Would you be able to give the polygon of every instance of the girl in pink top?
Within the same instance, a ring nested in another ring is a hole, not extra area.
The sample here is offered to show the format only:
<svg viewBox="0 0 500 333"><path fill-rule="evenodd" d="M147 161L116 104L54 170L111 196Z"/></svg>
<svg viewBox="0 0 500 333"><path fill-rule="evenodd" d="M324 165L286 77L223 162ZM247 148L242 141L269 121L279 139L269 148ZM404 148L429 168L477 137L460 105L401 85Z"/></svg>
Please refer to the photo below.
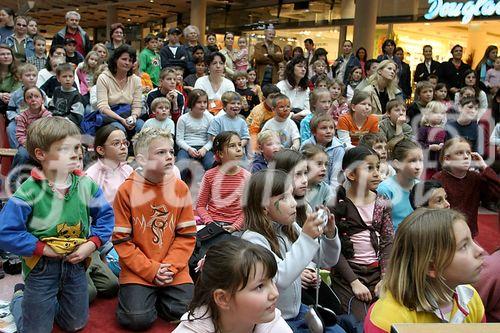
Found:
<svg viewBox="0 0 500 333"><path fill-rule="evenodd" d="M241 37L238 39L238 43L239 51L236 53L235 66L236 71L239 71L246 72L249 66L249 60L248 62L249 56L247 39L245 37Z"/></svg>
<svg viewBox="0 0 500 333"><path fill-rule="evenodd" d="M101 187L108 202L113 203L117 191L121 184L126 180L133 170L126 162L128 155L128 149L129 143L124 132L110 124L103 127L97 130L94 143L95 152L98 157L97 162L87 169L86 174L96 182Z"/></svg>
<svg viewBox="0 0 500 333"><path fill-rule="evenodd" d="M238 165L245 154L240 137L236 132L230 131L220 132L214 139L213 149L218 165L205 173L200 187L198 201L196 207L196 211L204 224L215 222L221 223L227 231L232 232L243 229L243 220L242 199L245 182L249 179L250 173Z"/></svg>
<svg viewBox="0 0 500 333"><path fill-rule="evenodd" d="M86 56L84 62L79 64L76 70L76 74L80 83L80 92L83 97L89 93L94 81L93 77L95 72L99 66L102 62L102 61L99 55L96 51L90 51Z"/></svg>
<svg viewBox="0 0 500 333"><path fill-rule="evenodd" d="M391 210L388 201L376 192L377 186L381 181L379 169L380 161L376 152L367 147L361 145L347 151L342 160L342 168L349 183L348 188L340 187L337 194L337 203L334 210L335 219L342 244L340 257L332 275L332 286L339 297L344 311L353 314L359 322L363 321L369 306L378 296L381 278L385 272L394 234L391 218Z"/></svg>

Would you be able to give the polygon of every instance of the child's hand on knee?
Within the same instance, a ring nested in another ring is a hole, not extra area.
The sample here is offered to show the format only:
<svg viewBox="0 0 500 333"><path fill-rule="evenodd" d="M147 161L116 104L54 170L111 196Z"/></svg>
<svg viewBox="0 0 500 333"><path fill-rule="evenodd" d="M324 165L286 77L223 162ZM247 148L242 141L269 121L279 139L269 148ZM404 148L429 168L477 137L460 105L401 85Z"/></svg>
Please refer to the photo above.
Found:
<svg viewBox="0 0 500 333"><path fill-rule="evenodd" d="M76 264L79 263L84 260L88 257L96 250L96 244L90 241L87 241L79 246L76 250L67 256L66 255L65 261L66 261L72 264Z"/></svg>
<svg viewBox="0 0 500 333"><path fill-rule="evenodd" d="M352 282L351 283L351 287L354 294L358 299L364 302L369 302L372 300L372 296L369 290L364 284L359 281L359 279L357 279Z"/></svg>

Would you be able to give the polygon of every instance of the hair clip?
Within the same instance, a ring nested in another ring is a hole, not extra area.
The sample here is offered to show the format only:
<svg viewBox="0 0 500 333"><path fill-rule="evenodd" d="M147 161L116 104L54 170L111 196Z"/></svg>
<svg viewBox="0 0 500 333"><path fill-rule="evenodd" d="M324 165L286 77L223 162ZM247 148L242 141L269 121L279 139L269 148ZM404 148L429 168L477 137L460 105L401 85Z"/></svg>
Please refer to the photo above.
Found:
<svg viewBox="0 0 500 333"><path fill-rule="evenodd" d="M195 269L195 273L198 273L202 271L205 263L205 257L207 256L202 256L204 257L199 260Z"/></svg>

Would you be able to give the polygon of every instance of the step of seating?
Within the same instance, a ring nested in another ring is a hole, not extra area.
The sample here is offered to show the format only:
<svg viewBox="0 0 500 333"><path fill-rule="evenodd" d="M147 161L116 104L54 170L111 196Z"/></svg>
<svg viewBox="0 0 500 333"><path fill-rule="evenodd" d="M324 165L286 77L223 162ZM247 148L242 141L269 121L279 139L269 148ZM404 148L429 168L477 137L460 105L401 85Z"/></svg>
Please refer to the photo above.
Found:
<svg viewBox="0 0 500 333"><path fill-rule="evenodd" d="M17 149L7 148L0 148L0 157L4 157L2 156L9 157L14 157L17 153Z"/></svg>

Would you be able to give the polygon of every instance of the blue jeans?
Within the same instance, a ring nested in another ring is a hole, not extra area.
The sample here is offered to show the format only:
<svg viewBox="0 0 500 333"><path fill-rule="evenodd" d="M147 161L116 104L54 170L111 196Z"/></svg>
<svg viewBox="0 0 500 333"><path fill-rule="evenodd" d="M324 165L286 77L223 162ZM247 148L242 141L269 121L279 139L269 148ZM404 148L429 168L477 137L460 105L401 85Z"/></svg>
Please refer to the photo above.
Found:
<svg viewBox="0 0 500 333"><path fill-rule="evenodd" d="M26 164L29 160L30 156L28 152L24 146L19 146L16 154L14 157L12 165L12 168L16 168L14 167L19 166Z"/></svg>
<svg viewBox="0 0 500 333"><path fill-rule="evenodd" d="M309 333L310 331L304 318L305 315L309 308L302 303L299 310L299 314L295 318L286 320L287 324L291 327L294 333ZM327 333L345 333L344 329L338 325L333 325L335 326L326 327L324 331Z"/></svg>
<svg viewBox="0 0 500 333"><path fill-rule="evenodd" d="M86 324L88 319L88 297L87 282L84 264L80 263L75 265L65 262L60 259L54 259L42 257L25 280L25 288L24 293L16 293L11 303L11 311L19 332L44 332L51 333L54 321L65 331L72 332L82 329Z"/></svg>
<svg viewBox="0 0 500 333"><path fill-rule="evenodd" d="M206 170L211 169L214 163L214 155L212 151L207 151L205 155L201 160L201 163L202 164L204 169ZM177 160L188 159L197 160L195 161L200 161L199 159L196 159L192 158L186 150L180 149L178 152L177 156ZM197 150L203 147L192 147Z"/></svg>
<svg viewBox="0 0 500 333"><path fill-rule="evenodd" d="M14 149L19 147L19 143L16 137L16 133L17 125L15 120L13 119L8 125L6 129L7 134L10 147Z"/></svg>

